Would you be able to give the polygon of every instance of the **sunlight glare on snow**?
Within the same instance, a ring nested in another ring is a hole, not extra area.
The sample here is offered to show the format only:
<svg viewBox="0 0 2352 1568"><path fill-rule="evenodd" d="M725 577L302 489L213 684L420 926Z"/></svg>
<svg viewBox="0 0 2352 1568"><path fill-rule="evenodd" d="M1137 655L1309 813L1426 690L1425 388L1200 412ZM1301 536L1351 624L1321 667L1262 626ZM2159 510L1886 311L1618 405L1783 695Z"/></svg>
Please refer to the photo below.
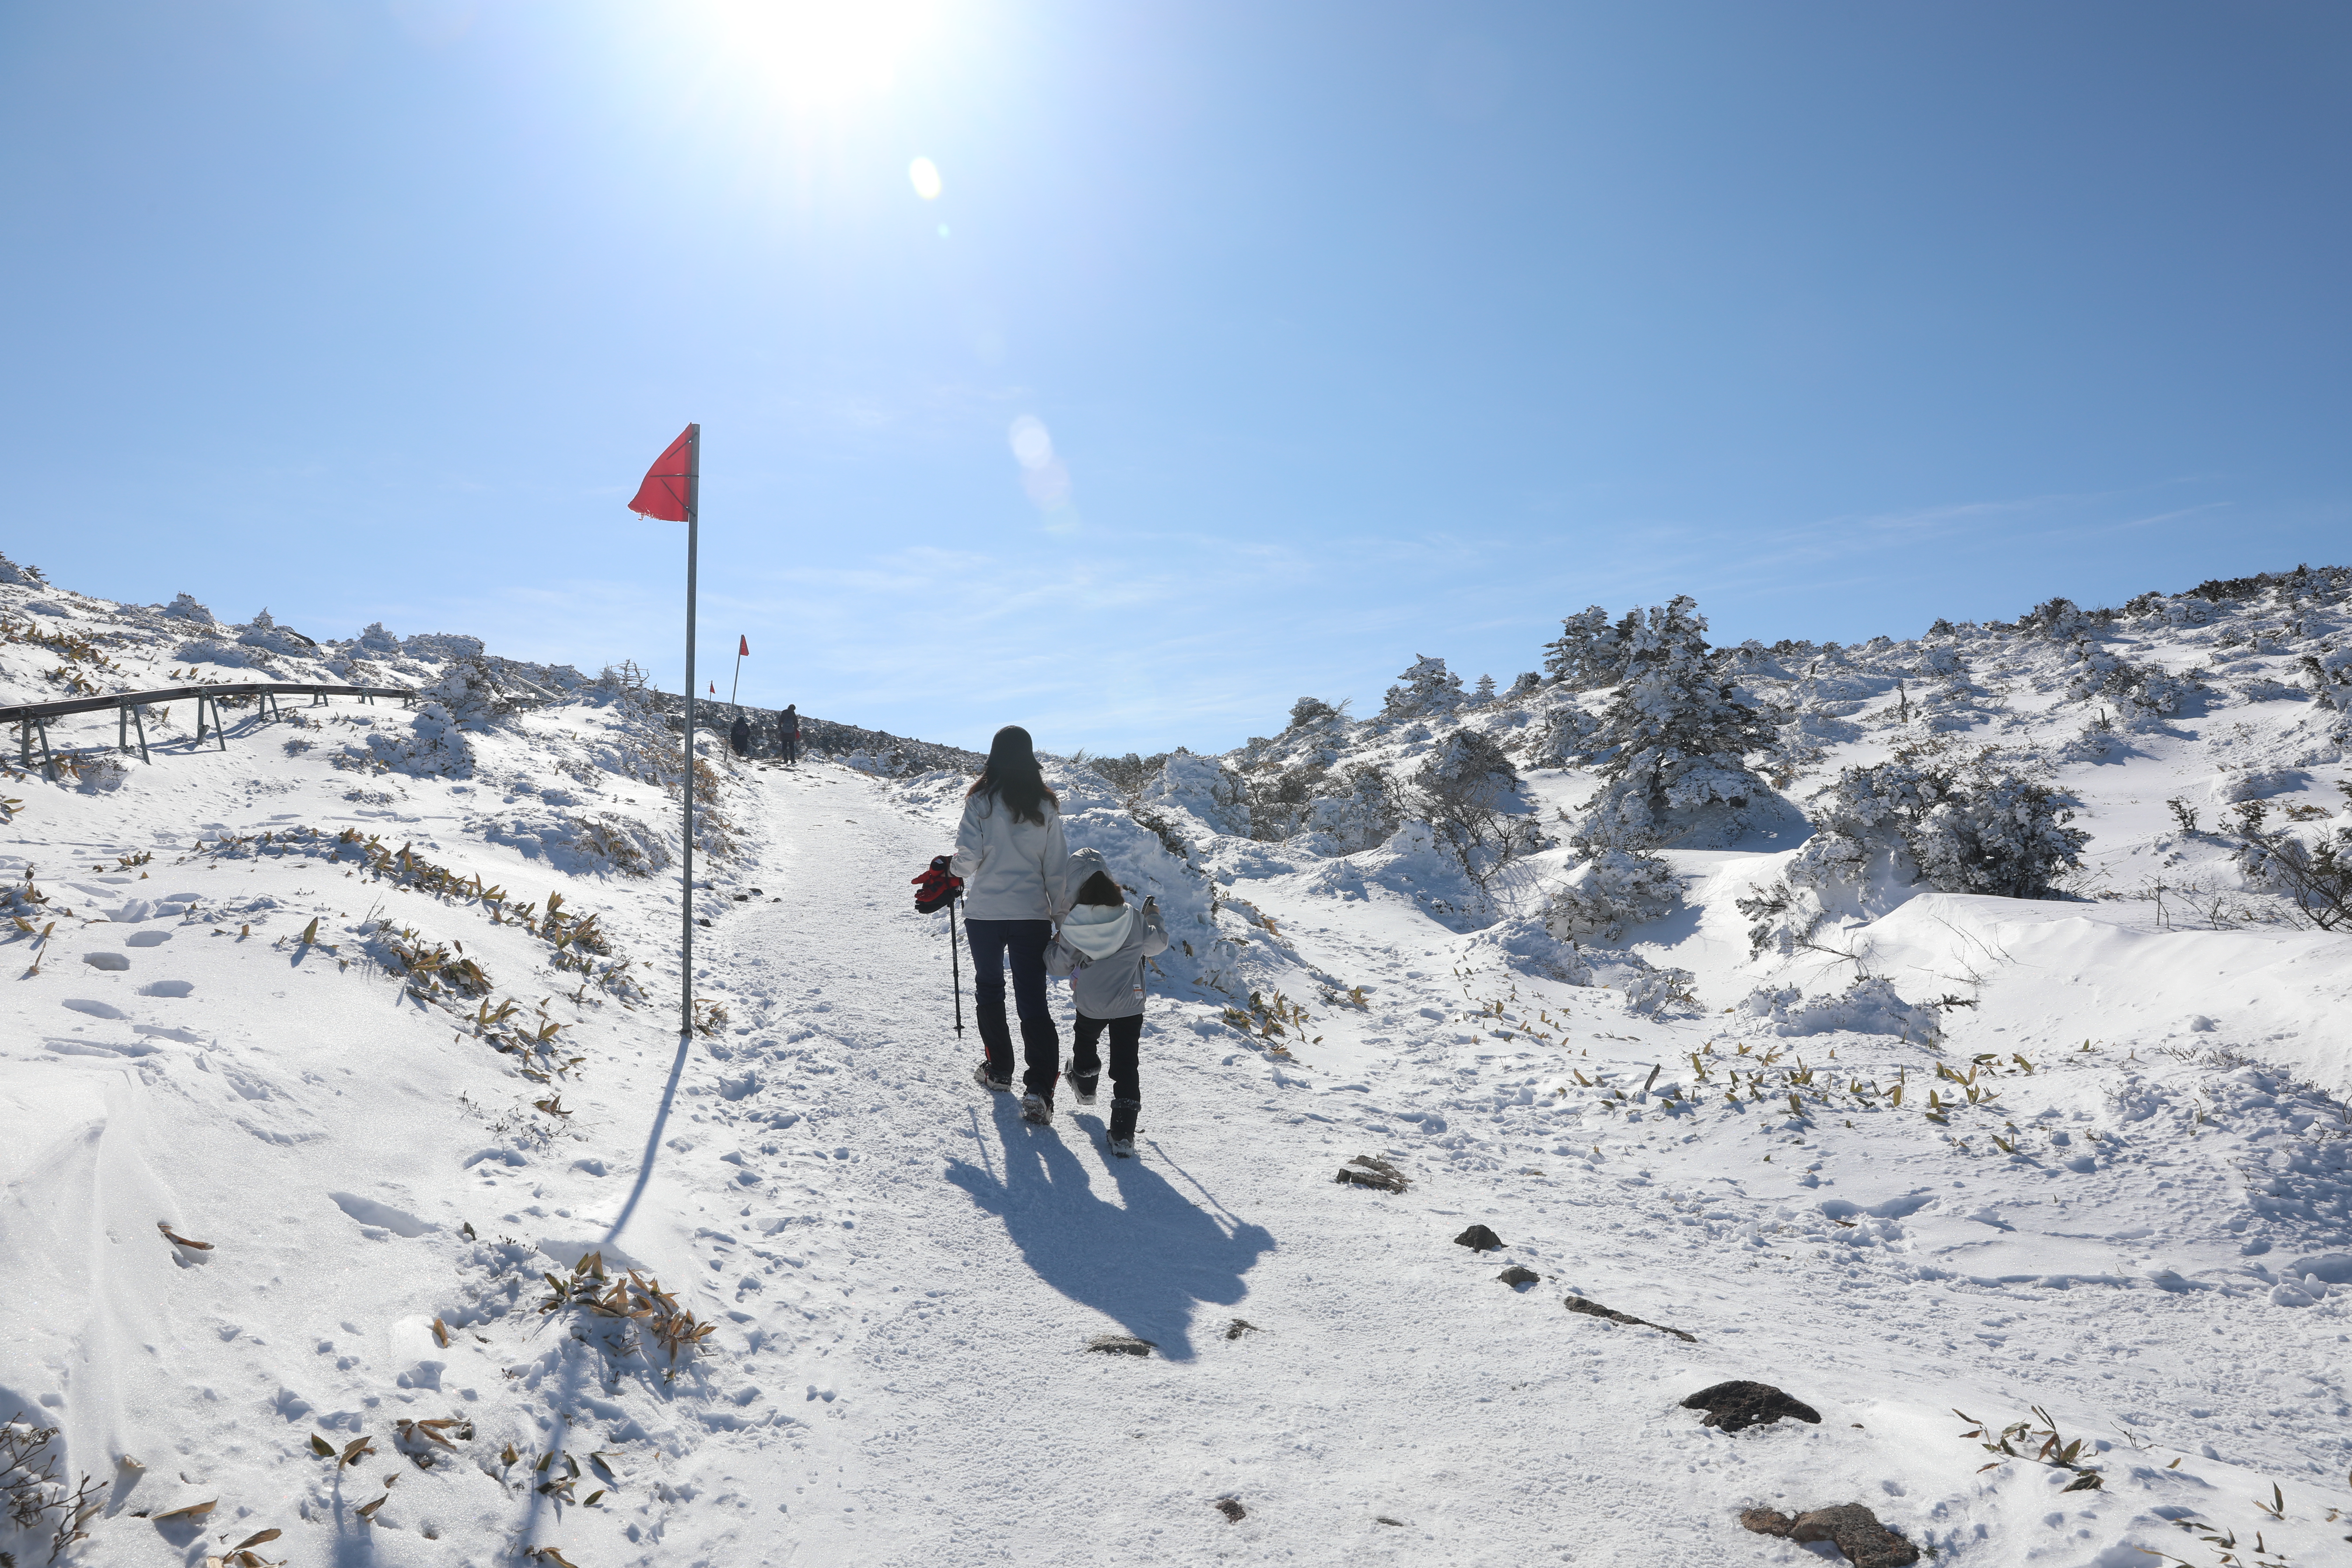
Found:
<svg viewBox="0 0 2352 1568"><path fill-rule="evenodd" d="M908 171L909 178L914 189L919 197L927 201L935 200L940 195L942 184L939 170L933 161L924 156L919 156L911 161Z"/></svg>

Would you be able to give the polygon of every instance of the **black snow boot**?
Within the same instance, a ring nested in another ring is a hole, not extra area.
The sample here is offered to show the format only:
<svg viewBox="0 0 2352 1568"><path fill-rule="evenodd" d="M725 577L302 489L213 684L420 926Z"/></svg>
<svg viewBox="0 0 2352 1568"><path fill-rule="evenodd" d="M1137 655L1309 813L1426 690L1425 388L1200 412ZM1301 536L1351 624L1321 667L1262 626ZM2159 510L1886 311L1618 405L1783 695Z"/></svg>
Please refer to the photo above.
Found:
<svg viewBox="0 0 2352 1568"><path fill-rule="evenodd" d="M1096 1104L1099 1081L1099 1071L1080 1073L1073 1064L1064 1068L1063 1077L1070 1086L1076 1104L1090 1106Z"/></svg>
<svg viewBox="0 0 2352 1568"><path fill-rule="evenodd" d="M1133 1157L1135 1150L1134 1142L1140 1101L1116 1098L1113 1102L1108 1134L1108 1145L1111 1154L1121 1157Z"/></svg>

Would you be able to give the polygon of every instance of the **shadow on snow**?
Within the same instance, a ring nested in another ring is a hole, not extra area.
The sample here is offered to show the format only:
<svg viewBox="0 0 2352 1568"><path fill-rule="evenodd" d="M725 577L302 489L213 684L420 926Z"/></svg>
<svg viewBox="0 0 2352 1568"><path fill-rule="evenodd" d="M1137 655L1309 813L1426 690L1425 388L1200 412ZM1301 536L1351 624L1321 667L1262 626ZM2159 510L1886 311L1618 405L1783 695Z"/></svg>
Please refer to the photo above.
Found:
<svg viewBox="0 0 2352 1568"><path fill-rule="evenodd" d="M1216 1215L1189 1198L1143 1159L1108 1161L1116 1202L1096 1192L1090 1163L1064 1141L1060 1127L1036 1127L1022 1121L1012 1096L994 1096L994 1121L1004 1160L1003 1173L960 1161L951 1162L945 1177L1003 1223L1007 1234L1038 1278L1070 1300L1113 1319L1129 1333L1154 1342L1170 1360L1188 1360L1195 1353L1190 1336L1195 1303L1234 1306L1247 1293L1243 1276L1276 1242L1265 1227L1236 1220L1202 1192ZM1091 1152L1099 1148L1102 1122L1091 1115L1060 1124L1083 1130Z"/></svg>

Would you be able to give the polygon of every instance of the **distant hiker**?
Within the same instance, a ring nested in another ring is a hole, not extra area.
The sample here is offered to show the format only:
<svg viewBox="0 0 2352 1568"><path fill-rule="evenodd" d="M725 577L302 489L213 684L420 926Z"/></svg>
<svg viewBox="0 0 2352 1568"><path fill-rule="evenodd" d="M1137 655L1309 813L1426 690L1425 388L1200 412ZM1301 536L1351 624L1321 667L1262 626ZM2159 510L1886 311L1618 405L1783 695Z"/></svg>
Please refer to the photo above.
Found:
<svg viewBox="0 0 2352 1568"><path fill-rule="evenodd" d="M739 758L750 756L751 730L747 716L740 708L730 730L730 742L734 754Z"/></svg>
<svg viewBox="0 0 2352 1568"><path fill-rule="evenodd" d="M1072 902L1048 954L1048 973L1070 978L1077 1010L1072 1060L1063 1071L1079 1104L1094 1104L1102 1067L1097 1042L1108 1030L1113 1096L1108 1143L1112 1155L1131 1158L1140 1102L1139 1057L1145 998L1145 961L1167 949L1170 942L1157 901L1148 897L1139 910L1129 906L1096 850L1083 849L1074 854L1066 876L1075 886Z"/></svg>
<svg viewBox="0 0 2352 1568"><path fill-rule="evenodd" d="M800 721L795 705L789 705L777 718L777 736L779 753L788 765L796 765L801 734Z"/></svg>
<svg viewBox="0 0 2352 1568"><path fill-rule="evenodd" d="M1059 1064L1059 1037L1048 1002L1045 954L1055 920L1067 910L1066 869L1070 859L1055 793L1045 784L1028 731L1007 725L995 734L986 764L967 795L950 869L965 882L966 930L975 966L975 1016L986 1057L974 1072L976 1081L991 1090L1010 1091L1013 1070L1012 1043L1004 1009L1006 961L1010 957L1015 1006L1021 1026L1025 1063L1022 1112L1030 1121L1050 1121Z"/></svg>

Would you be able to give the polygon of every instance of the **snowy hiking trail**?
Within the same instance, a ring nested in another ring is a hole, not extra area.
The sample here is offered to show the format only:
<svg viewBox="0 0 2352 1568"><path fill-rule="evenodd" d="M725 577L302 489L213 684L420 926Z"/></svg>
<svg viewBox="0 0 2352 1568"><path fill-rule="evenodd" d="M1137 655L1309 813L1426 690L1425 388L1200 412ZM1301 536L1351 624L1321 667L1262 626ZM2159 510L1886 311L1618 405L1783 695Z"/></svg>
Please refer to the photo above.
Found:
<svg viewBox="0 0 2352 1568"><path fill-rule="evenodd" d="M1801 681L1743 649L1748 678L1789 700L1814 783L1923 740L1900 683L1967 657L1919 707L2047 763L2094 828L2092 896L2037 902L1910 889L1800 954L1757 953L1738 901L1787 872L1785 843L1667 851L1678 901L1575 963L1540 918L1568 851L1530 852L1486 906L1420 823L1357 843L1367 801L1317 795L1319 828L1286 837L1265 764L1412 771L1467 727L1514 744L1530 819L1574 817L1595 776L1548 752L1572 690L1408 722L1307 726L1223 761L1176 752L1135 783L1051 762L1070 831L1171 922L1145 1030L1141 1158L1107 1159L1098 1107L1033 1129L970 1082L977 1037L953 1037L944 918L915 916L908 878L949 843L964 778L864 753L790 772L737 764L713 742L696 991L731 1016L677 1048L675 738L617 682L480 662L472 638L367 635L322 648L263 623L205 632L165 613L0 582L0 672L19 697L56 687L62 657L122 690L162 685L173 659L412 682L437 694L413 712L349 706L236 721L225 752L151 714L158 761L10 781L0 820L0 1260L14 1310L0 1342L0 1410L58 1427L57 1462L103 1500L66 1563L188 1568L268 1528L293 1563L508 1565L542 1546L574 1564L1608 1561L1809 1565L1809 1549L1741 1530L1738 1510L1858 1502L1953 1564L2138 1568L2153 1546L2207 1568L2231 1531L2241 1564L2331 1562L2352 1508L2352 940L2237 913L2223 840L2172 820L2181 805L2263 799L2308 824L2333 795L2328 708L2281 683L2336 612L2173 599L2099 636L2139 658L2214 661L2176 718L2074 733L2082 649L1995 627L1927 645L1801 649ZM1678 1401L1735 1377L1778 1384L1824 1416L1725 1435ZM2005 1426L2047 1410L2104 1479L1985 1452L1951 1409ZM1351 1155L1388 1159L1412 1179L1401 1196L1334 1183ZM1696 1339L1565 1311L1571 1291ZM665 1295L616 1320L608 1307L634 1268ZM1157 1341L1148 1359L1087 1352L1103 1332ZM517 668L554 698L517 707L496 689ZM46 1560L46 1533L0 1529L19 1563ZM1477 1257L1452 1239L1475 1222L1507 1244Z"/></svg>
<svg viewBox="0 0 2352 1568"><path fill-rule="evenodd" d="M821 1562L1192 1560L1470 1561L1508 1549L1577 1557L1635 1536L1664 1563L1769 1550L1736 1528L1728 1500L1828 1501L1815 1475L1861 1471L1887 1518L1920 1496L1945 1520L1991 1528L2027 1510L2054 1546L2080 1545L2033 1473L1968 1499L1953 1483L1972 1469L1947 1406L2025 1415L2008 1376L1983 1381L2011 1339L2048 1348L2032 1399L2105 1403L2148 1342L2134 1330L2163 1292L2116 1304L2084 1291L2003 1289L1979 1301L1917 1280L1895 1288L1827 1221L1893 1239L1935 1196L1891 1173L1916 1165L1907 1141L1826 1151L1769 1125L1748 1131L1738 1177L1690 1134L1608 1139L1608 1152L1489 1174L1447 1172L1390 1148L1416 1179L1401 1198L1337 1185L1341 1159L1384 1147L1378 1106L1533 1056L1452 1038L1394 1058L1331 1019L1312 1068L1217 1047L1156 997L1146 1035L1142 1157L1114 1162L1101 1151L1101 1113L1064 1104L1050 1128L1023 1124L1009 1096L982 1096L949 1026L943 921L913 916L899 888L946 840L952 816L908 815L882 785L816 769L766 775L765 902L721 920L709 966L817 1090L794 1133L835 1152L831 1203L854 1231L818 1228L854 1273L891 1279L839 1320L808 1481L793 1520ZM1739 1375L1783 1384L1832 1414L1822 1427L1710 1433L1673 1405L1694 1387ZM2116 1194L2074 1222L2092 1233L2031 1268L2120 1280L2118 1253L2180 1207ZM1392 910L1367 908L1360 929L1306 928L1295 940L1348 969L1408 970ZM1779 1147L1801 1194L1832 1169L1862 1199L1792 1227L1756 1159ZM2200 1301L2202 1331L2229 1345L2276 1329L2264 1302L2212 1293ZM1685 1044L1673 1031L1603 1015L1588 1047L1653 1062ZM1562 1312L1563 1286L1699 1335L1697 1345ZM2210 1352L2163 1375L2267 1397L2263 1368ZM2049 1247L2001 1218L1998 1189L1958 1230ZM1159 1342L1150 1360L1083 1353L1106 1331ZM709 1109L745 1139L761 1125L759 1091ZM1511 1248L1479 1258L1451 1241L1472 1220L1494 1224ZM2195 1167L2170 1177L2189 1207L2223 1206ZM2308 1319L2315 1376L2338 1334ZM1513 1261L1547 1276L1522 1291L1495 1282ZM1205 1505L1231 1493L1252 1511L1235 1526ZM2158 1491L2207 1484L2143 1465ZM1567 1016L1593 999L1564 986L1550 1005ZM1944 1403L1906 1396L1915 1375L1938 1383ZM1828 1251L1756 1246L1761 1230ZM1499 1121L1528 1097L1507 1089L1492 1102ZM2321 1385L2341 1408L2341 1361Z"/></svg>
<svg viewBox="0 0 2352 1568"><path fill-rule="evenodd" d="M1514 975L1386 889L1340 900L1303 877L1252 885L1304 963L1375 983L1371 1008L1327 1007L1286 1060L1190 996L1154 994L1145 1037L1141 1157L1108 1159L1097 1107L1035 1129L973 1086L951 1027L944 918L915 916L908 879L949 839L949 801L821 764L744 771L725 796L742 849L701 898L698 990L733 1016L678 1058L664 974L637 1010L549 998L583 1063L555 1084L572 1118L554 1123L503 1057L358 957L369 910L462 942L529 1005L545 942L470 909L301 853L161 851L144 871L69 872L118 843L93 823L16 847L86 910L159 886L199 914L83 926L14 994L34 1031L8 1037L9 1205L0 1224L33 1338L7 1357L0 1394L78 1426L78 1468L146 1460L82 1551L93 1563L174 1563L266 1526L340 1563L489 1563L546 1543L575 1563L1450 1562L1641 1554L1657 1563L1806 1563L1802 1548L1741 1531L1736 1510L1858 1500L1958 1560L2117 1564L2127 1538L2196 1548L2149 1510L2194 1507L2324 1562L2315 1511L2345 1419L2342 1300L2287 1312L2216 1271L2254 1233L2288 1256L2340 1236L2352 1174L2302 1136L2315 1111L2275 1076L2058 1054L2048 992L1995 986L1965 1028L2051 1055L2039 1073L2000 1078L2017 1122L2057 1128L2007 1162L1881 1112L1793 1119L1753 1102L1660 1101L1640 1086L1710 1029L1632 1016L1603 992ZM562 878L480 840L468 787L418 781L388 810L427 855L600 911L622 949L655 955L675 933L675 893L658 884ZM542 1281L601 1245L613 1264L643 1264L718 1331L676 1369L579 1312L537 1313ZM340 795L306 795L302 763L178 757L152 781L167 823L350 820ZM1986 1473L1949 1406L2006 1423L2041 1404L2105 1449L2108 1489L2063 1497L2065 1474L2017 1460ZM1735 1376L1782 1385L1826 1417L1728 1435L1701 1427L1681 1396ZM456 1459L416 1472L390 1422L457 1415L476 1432ZM1927 1080L1921 1047L1839 1036L1853 1071ZM1414 1179L1397 1197L1334 1183L1353 1154L1388 1156ZM1696 1335L1696 1343L1564 1311L1568 1291ZM310 1456L310 1433L389 1451L348 1474ZM209 1531L130 1516L217 1497L224 1524ZM1147 1360L1085 1351L1106 1331L1158 1341ZM177 1257L151 1229L160 1216L219 1250ZM2268 1478L2287 1483L2292 1522L2256 1514ZM1476 1221L1509 1245L1477 1257L1451 1239ZM315 910L338 954L291 941ZM567 1500L531 1483L581 1464ZM651 1170L638 1163L677 1068ZM1519 1290L1496 1280L1508 1263L1544 1276Z"/></svg>

